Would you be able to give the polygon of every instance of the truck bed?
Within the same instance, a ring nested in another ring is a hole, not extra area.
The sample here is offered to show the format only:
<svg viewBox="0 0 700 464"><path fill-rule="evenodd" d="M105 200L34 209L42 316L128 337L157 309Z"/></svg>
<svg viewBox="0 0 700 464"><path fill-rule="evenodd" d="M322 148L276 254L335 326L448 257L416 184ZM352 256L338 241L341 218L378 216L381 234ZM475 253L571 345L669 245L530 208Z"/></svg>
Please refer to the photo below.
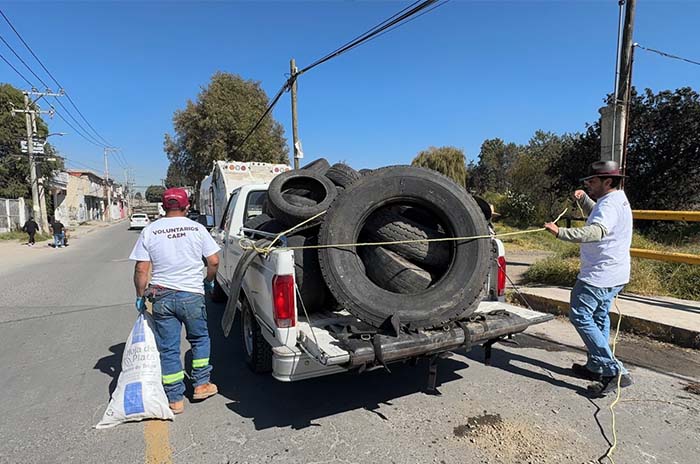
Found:
<svg viewBox="0 0 700 464"><path fill-rule="evenodd" d="M300 314L297 324L299 335L296 347L273 348L273 376L282 381L294 381L356 369L374 368L411 358L427 356L488 343L508 335L524 331L528 326L552 320L553 316L497 301L485 301L480 304L476 311L466 319L438 329L422 330L411 333L401 333L396 336L377 332L347 312L324 312L311 314L308 319Z"/></svg>

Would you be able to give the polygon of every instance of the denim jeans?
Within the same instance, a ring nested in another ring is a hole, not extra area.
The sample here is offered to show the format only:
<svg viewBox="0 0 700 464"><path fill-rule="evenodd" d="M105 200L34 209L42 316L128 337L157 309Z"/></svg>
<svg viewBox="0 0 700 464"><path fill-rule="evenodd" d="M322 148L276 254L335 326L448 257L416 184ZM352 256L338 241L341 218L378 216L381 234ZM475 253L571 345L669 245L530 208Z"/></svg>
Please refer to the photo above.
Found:
<svg viewBox="0 0 700 464"><path fill-rule="evenodd" d="M192 347L192 378L194 387L208 383L212 367L209 363L210 351L210 340L208 331L205 301L204 295L195 293L179 291L167 291L160 297L155 298L153 304L153 311L156 340L160 354L161 366L164 389L170 403L182 400L185 390L183 369L180 356L181 327L184 323L186 331L186 337Z"/></svg>
<svg viewBox="0 0 700 464"><path fill-rule="evenodd" d="M54 234L54 245L56 248L59 247L63 247L64 239L64 233L62 232L59 234Z"/></svg>
<svg viewBox="0 0 700 464"><path fill-rule="evenodd" d="M620 361L615 359L609 345L610 323L609 312L617 294L622 290L623 286L606 288L594 287L578 279L571 293L569 318L582 339L588 351L588 360L586 366L590 371L607 376L615 376L621 371L623 375L628 373Z"/></svg>

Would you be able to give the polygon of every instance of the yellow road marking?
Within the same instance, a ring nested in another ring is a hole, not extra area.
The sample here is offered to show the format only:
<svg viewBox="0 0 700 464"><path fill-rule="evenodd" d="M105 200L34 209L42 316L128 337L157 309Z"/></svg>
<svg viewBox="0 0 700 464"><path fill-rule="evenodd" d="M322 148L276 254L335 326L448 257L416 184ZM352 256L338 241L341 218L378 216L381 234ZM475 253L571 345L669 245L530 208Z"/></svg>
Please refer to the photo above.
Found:
<svg viewBox="0 0 700 464"><path fill-rule="evenodd" d="M145 464L172 464L172 452L169 439L169 425L167 421L153 420L145 421L144 428L145 454Z"/></svg>

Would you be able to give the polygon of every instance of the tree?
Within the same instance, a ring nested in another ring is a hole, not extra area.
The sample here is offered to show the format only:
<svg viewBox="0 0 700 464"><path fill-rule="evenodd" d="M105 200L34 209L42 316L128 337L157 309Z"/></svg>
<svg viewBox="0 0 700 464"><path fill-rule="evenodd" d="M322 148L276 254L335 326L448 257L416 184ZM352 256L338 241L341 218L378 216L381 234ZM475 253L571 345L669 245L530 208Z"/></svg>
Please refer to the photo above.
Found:
<svg viewBox="0 0 700 464"><path fill-rule="evenodd" d="M420 152L413 160L411 164L414 166L418 166L434 170L450 178L462 187L466 187L467 176L466 159L463 150L451 146L435 147L431 146L426 150Z"/></svg>
<svg viewBox="0 0 700 464"><path fill-rule="evenodd" d="M173 117L175 135L165 134L164 149L175 170L184 176L184 184L193 185L207 175L211 170L212 162L216 160L239 161L253 161L279 163L288 163L288 151L282 126L268 115L243 146L240 146L246 135L263 113L268 103L268 99L259 82L244 79L237 75L227 73L217 72L212 77L208 86L203 88L194 102L188 101L184 109L176 111Z"/></svg>
<svg viewBox="0 0 700 464"><path fill-rule="evenodd" d="M626 172L629 176L625 183L625 190L633 209L648 209L671 210L697 209L700 204L700 94L685 86L672 92L668 90L655 94L648 88L641 95L633 90L630 112ZM585 173L589 164L600 157L600 124L596 122L588 127L586 132L573 137L560 157L552 166L549 173L558 179L555 186L560 193L570 192L581 185L580 179Z"/></svg>
<svg viewBox="0 0 700 464"><path fill-rule="evenodd" d="M140 201L143 199L141 192L136 192L134 196L134 199Z"/></svg>
<svg viewBox="0 0 700 464"><path fill-rule="evenodd" d="M165 190L165 187L158 185L151 185L146 189L145 194L146 201L153 203L162 201L162 196Z"/></svg>
<svg viewBox="0 0 700 464"><path fill-rule="evenodd" d="M176 187L182 187L188 185L192 185L188 180L187 176L182 171L178 165L171 163L168 168L166 177L165 184L167 188Z"/></svg>
<svg viewBox="0 0 700 464"><path fill-rule="evenodd" d="M509 189L510 185L508 177L508 173L511 166L516 159L521 149L518 145L511 143L506 144L499 138L485 140L480 148L479 161L474 172L474 176L470 186L479 192L491 191L496 192L503 193Z"/></svg>
<svg viewBox="0 0 700 464"><path fill-rule="evenodd" d="M0 197L31 199L31 186L29 180L29 161L27 153L21 153L20 140L27 140L25 116L20 114L14 116L10 113L13 107L19 109L24 107L24 97L20 90L8 84L0 84ZM47 161L46 158L50 155L55 155L55 150L47 143L44 148L46 157L37 156L36 159L38 168L45 177L50 177L53 171L62 167L62 161ZM44 139L48 133L48 127L42 119L37 116L37 136Z"/></svg>

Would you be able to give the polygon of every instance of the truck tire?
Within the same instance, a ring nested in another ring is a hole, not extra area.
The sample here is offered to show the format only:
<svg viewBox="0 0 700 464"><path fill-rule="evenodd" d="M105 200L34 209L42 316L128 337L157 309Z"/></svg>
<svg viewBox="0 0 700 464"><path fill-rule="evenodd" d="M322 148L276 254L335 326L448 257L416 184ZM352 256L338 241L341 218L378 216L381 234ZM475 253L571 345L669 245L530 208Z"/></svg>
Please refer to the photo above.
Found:
<svg viewBox="0 0 700 464"><path fill-rule="evenodd" d="M337 163L333 165L326 171L325 176L331 180L335 185L344 188L346 188L361 177L361 175L351 167L343 163Z"/></svg>
<svg viewBox="0 0 700 464"><path fill-rule="evenodd" d="M445 234L407 218L387 207L372 214L365 225L365 230L369 237L378 242L391 241L419 240L445 238ZM417 242L386 245L388 249L417 264L434 268L444 268L450 257L450 244L446 242Z"/></svg>
<svg viewBox="0 0 700 464"><path fill-rule="evenodd" d="M361 176L367 175L373 172L373 170L371 169L363 168L358 171Z"/></svg>
<svg viewBox="0 0 700 464"><path fill-rule="evenodd" d="M330 167L329 162L324 158L320 158L313 161L300 168L300 170L306 170L313 171L317 172L321 174L325 174Z"/></svg>
<svg viewBox="0 0 700 464"><path fill-rule="evenodd" d="M227 300L227 296L223 289L220 285L217 279L215 277L214 282L214 286L211 293L210 298L212 302L217 303L225 303Z"/></svg>
<svg viewBox="0 0 700 464"><path fill-rule="evenodd" d="M310 313L322 310L327 300L328 292L326 285L321 273L317 249L294 250L295 276L295 281L305 308ZM287 238L287 245L290 247L310 246L317 245L318 241L317 235L308 237L301 235L294 235ZM302 307L298 307L300 314L303 312Z"/></svg>
<svg viewBox="0 0 700 464"><path fill-rule="evenodd" d="M364 263L367 276L380 287L392 292L406 294L417 293L426 289L430 286L432 278L429 272L419 267L395 253L381 246L368 246L359 248L360 255Z"/></svg>
<svg viewBox="0 0 700 464"><path fill-rule="evenodd" d="M412 328L420 328L441 326L459 316L471 314L477 307L487 276L491 243L486 238L449 243L450 258L443 272L435 277L433 283L424 291L408 294L395 293L382 288L369 278L358 263L356 248L320 248L319 253L322 274L331 293L341 306L363 321L377 327L393 316L397 316L402 325ZM449 237L467 237L487 234L487 225L476 202L465 190L446 177L427 169L405 166L398 166L380 169L356 181L339 197L326 214L319 233L320 245L358 242L367 218L375 211L393 204L418 205L432 212L445 227L445 235Z"/></svg>
<svg viewBox="0 0 700 464"><path fill-rule="evenodd" d="M261 329L253 313L247 298L244 295L241 300L241 319L240 323L243 348L246 363L253 372L258 374L267 373L272 371L272 348L262 335Z"/></svg>
<svg viewBox="0 0 700 464"><path fill-rule="evenodd" d="M292 227L328 209L337 196L337 191L335 186L328 178L314 171L306 171L297 170L286 172L275 177L269 185L268 190L268 209L274 218L278 220L288 227ZM290 203L285 197L289 190L296 190L299 189L308 190L308 194L304 198L315 201L315 205L300 206ZM312 222L318 224L322 220L318 218Z"/></svg>
<svg viewBox="0 0 700 464"><path fill-rule="evenodd" d="M314 206L318 203L316 201L310 198L300 195L289 193L284 193L283 196L286 201L291 205L304 207L305 206ZM311 192L306 191L308 192L303 193L307 195Z"/></svg>

